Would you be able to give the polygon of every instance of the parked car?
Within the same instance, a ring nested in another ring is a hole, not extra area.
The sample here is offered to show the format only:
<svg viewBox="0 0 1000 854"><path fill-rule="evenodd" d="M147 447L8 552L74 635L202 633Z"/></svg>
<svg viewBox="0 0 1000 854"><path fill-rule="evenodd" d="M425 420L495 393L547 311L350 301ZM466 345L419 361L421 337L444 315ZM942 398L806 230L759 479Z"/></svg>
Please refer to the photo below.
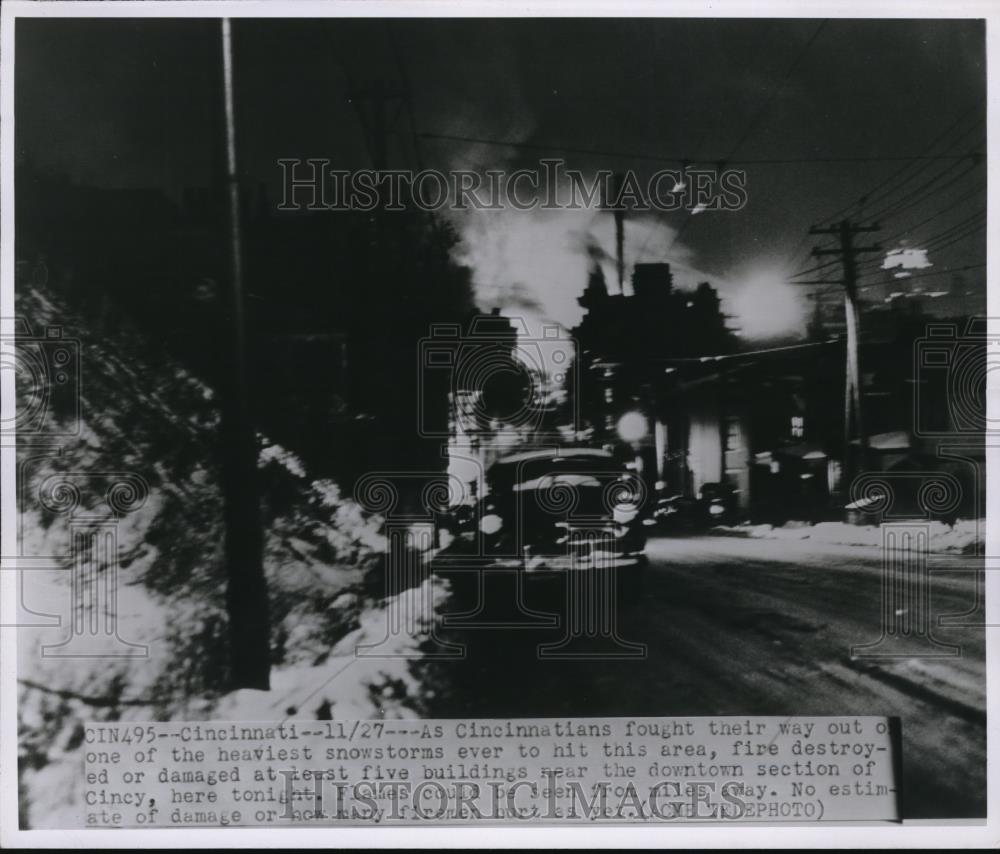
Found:
<svg viewBox="0 0 1000 854"><path fill-rule="evenodd" d="M658 498L652 516L658 526L667 531L674 532L688 531L708 528L713 526L733 524L736 518L737 500L737 491L728 483L709 482L703 484L697 498L680 495L663 495Z"/></svg>
<svg viewBox="0 0 1000 854"><path fill-rule="evenodd" d="M497 565L521 568L530 576L551 572L613 566L619 569L632 569L643 565L646 534L642 521L644 494L641 481L608 451L588 448L572 448L555 451L538 451L514 454L498 461L486 472L487 493L477 504L479 553Z"/></svg>

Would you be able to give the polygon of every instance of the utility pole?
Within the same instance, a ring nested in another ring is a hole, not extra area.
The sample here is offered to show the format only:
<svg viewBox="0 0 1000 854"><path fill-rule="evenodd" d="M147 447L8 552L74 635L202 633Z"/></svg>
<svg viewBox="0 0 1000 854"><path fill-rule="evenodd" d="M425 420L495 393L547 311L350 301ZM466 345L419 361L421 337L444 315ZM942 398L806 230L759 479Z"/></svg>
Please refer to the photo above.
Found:
<svg viewBox="0 0 1000 854"><path fill-rule="evenodd" d="M363 85L356 85L351 81L350 96L361 120L366 142L372 161L373 168L377 171L383 171L387 168L388 152L388 135L391 123L388 117L388 107L395 102L397 106L396 116L405 103L405 95L399 87L390 85L380 78Z"/></svg>
<svg viewBox="0 0 1000 854"><path fill-rule="evenodd" d="M231 678L232 687L268 690L270 669L270 630L267 588L263 570L263 538L257 482L258 451L249 398L245 312L244 307L240 197L236 155L231 20L223 17L221 24L226 141L231 284L228 314L231 322L231 352L222 397L222 468L225 532L225 556L228 574L226 600L229 622Z"/></svg>
<svg viewBox="0 0 1000 854"><path fill-rule="evenodd" d="M400 86L388 83L380 78L361 85L355 83L352 78L348 77L350 99L356 110L361 124L365 142L374 170L378 174L377 183L379 194L379 203L369 216L371 249L377 259L384 250L383 242L385 237L383 206L387 197L385 171L388 167L389 153L388 141L390 133L394 132L400 115L408 101L408 93ZM390 108L394 108L393 115L389 115Z"/></svg>
<svg viewBox="0 0 1000 854"><path fill-rule="evenodd" d="M877 223L864 226L852 224L849 220L843 220L838 224L824 228L813 226L808 232L813 235L831 235L839 238L839 247L825 249L816 247L811 254L816 257L839 256L842 264L846 330L846 360L844 430L844 463L843 482L845 491L854 477L851 447L852 432L856 432L860 443L859 466L863 468L867 460L867 437L863 426L861 377L859 344L860 326L860 314L857 298L857 273L856 256L862 253L881 252L880 245L855 246L854 239L855 234L876 232L881 229Z"/></svg>

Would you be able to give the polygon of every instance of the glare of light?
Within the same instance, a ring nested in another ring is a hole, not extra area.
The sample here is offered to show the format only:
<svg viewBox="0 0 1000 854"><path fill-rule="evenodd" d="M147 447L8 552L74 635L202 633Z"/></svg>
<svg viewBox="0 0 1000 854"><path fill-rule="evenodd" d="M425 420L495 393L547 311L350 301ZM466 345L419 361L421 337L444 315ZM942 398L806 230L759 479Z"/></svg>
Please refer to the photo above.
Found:
<svg viewBox="0 0 1000 854"><path fill-rule="evenodd" d="M894 268L899 268L904 270L915 269L922 269L933 266L927 258L927 249L900 247L887 252L883 261L882 269L888 270Z"/></svg>
<svg viewBox="0 0 1000 854"><path fill-rule="evenodd" d="M624 441L631 442L636 442L645 437L648 431L647 419L642 413L635 411L631 411L624 414L619 418L616 427L618 434Z"/></svg>
<svg viewBox="0 0 1000 854"><path fill-rule="evenodd" d="M688 185L687 180L687 176L689 164L686 162L681 165L681 171L680 176L676 182L674 187L671 193L680 193L686 190Z"/></svg>
<svg viewBox="0 0 1000 854"><path fill-rule="evenodd" d="M489 514L482 517L479 527L482 532L488 535L496 534L503 527L503 520L499 515L493 514Z"/></svg>
<svg viewBox="0 0 1000 854"><path fill-rule="evenodd" d="M752 338L766 338L801 330L803 325L803 307L800 300L801 292L798 287L787 283L782 275L773 271L756 273L744 280L729 300L730 307L738 319L743 334Z"/></svg>

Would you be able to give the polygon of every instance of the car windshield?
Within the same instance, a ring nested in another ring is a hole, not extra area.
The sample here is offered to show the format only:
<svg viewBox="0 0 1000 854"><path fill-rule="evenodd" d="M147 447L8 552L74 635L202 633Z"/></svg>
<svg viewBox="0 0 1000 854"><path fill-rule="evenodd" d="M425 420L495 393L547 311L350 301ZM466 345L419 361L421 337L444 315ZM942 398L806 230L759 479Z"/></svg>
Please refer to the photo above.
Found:
<svg viewBox="0 0 1000 854"><path fill-rule="evenodd" d="M521 481L517 483L513 487L515 491L527 491L537 489L548 489L559 486L582 487L602 487L602 482L607 483L606 475L602 480L592 474L575 474L560 472L544 474L538 478Z"/></svg>
<svg viewBox="0 0 1000 854"><path fill-rule="evenodd" d="M587 485L598 486L606 482L609 476L618 477L624 473L623 467L611 457L582 454L509 461L502 460L493 465L487 476L492 491L506 491L551 486L555 477L564 483L567 476L575 480L584 479L574 485Z"/></svg>

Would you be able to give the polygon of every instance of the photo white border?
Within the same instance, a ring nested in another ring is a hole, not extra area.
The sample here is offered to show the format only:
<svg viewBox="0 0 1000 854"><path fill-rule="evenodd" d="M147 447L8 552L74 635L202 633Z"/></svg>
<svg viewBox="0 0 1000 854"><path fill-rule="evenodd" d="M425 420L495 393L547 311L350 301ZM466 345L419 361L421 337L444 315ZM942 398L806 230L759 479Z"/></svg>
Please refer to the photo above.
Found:
<svg viewBox="0 0 1000 854"><path fill-rule="evenodd" d="M15 830L18 818L17 749L16 628L0 628L0 846L78 848L215 847L422 847L692 847L881 847L993 847L1000 845L998 771L997 679L991 678L989 663L996 659L998 630L986 628L988 821L915 821L879 826L700 826L684 825L544 827L456 827L422 826L366 828L279 829L47 830ZM994 167L1000 148L997 63L1000 59L1000 4L986 0L893 0L824 0L806 5L799 0L624 0L505 2L498 0L197 0L78 0L7 0L0 7L0 323L0 334L12 335L14 312L14 23L17 18L80 18L357 17L512 17L899 18L974 18L986 20L988 210L996 210L999 192ZM0 532L4 553L15 554L16 528L15 448L0 448ZM1000 307L997 288L988 273L997 267L1000 225L990 216L987 225L987 301L991 336L1000 336L1000 322L990 313ZM0 570L0 625L13 624L16 614L16 573ZM1000 482L995 476L998 447L987 446L987 519L995 519L1000 509ZM1000 577L988 571L986 581L986 622L1000 623ZM987 376L987 414L990 424L1000 419L1000 376ZM5 370L0 373L0 405L6 418L14 411L13 377ZM987 524L986 554L1000 556L1000 526Z"/></svg>

